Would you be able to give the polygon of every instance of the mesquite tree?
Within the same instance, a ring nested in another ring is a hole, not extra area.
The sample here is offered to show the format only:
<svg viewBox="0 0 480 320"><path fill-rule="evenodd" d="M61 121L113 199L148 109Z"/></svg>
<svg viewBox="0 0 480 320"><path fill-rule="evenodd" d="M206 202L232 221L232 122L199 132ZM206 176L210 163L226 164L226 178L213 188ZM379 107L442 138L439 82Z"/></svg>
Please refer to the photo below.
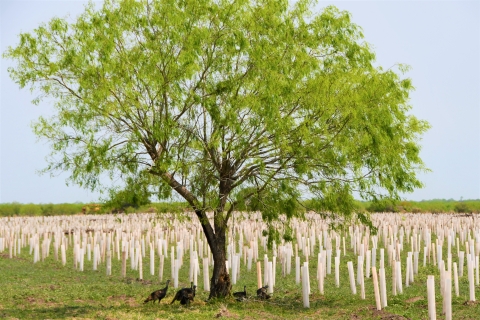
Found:
<svg viewBox="0 0 480 320"><path fill-rule="evenodd" d="M66 171L71 173L70 180L90 189L102 188L102 180L108 174L110 182L131 181L144 185L155 186L159 197L169 197L173 191L189 203L199 219L214 258L214 268L211 280L211 297L228 295L231 285L225 264L227 224L237 203L255 199L267 223L274 223L282 213L288 218L300 214L298 203L302 197L315 197L315 208L324 212L335 212L347 216L352 214L354 195L371 201L386 197L395 198L422 185L415 173L425 168L419 154L418 140L429 125L409 114L408 100L412 87L410 79L401 77L405 67L386 70L374 66L374 54L364 40L360 28L351 22L348 14L330 6L318 14L311 13L312 2L302 0L291 6L287 0L201 0L119 1L109 0L100 9L91 4L73 21L55 18L30 33L21 33L18 46L7 49L3 56L17 61L9 75L22 87L28 86L40 93L36 101L46 96L53 102L57 112L49 118L42 117L34 125L34 133L50 142L52 151L45 171ZM277 238L278 232L273 227L268 230L269 239ZM207 218L206 212L214 212L213 222Z"/></svg>

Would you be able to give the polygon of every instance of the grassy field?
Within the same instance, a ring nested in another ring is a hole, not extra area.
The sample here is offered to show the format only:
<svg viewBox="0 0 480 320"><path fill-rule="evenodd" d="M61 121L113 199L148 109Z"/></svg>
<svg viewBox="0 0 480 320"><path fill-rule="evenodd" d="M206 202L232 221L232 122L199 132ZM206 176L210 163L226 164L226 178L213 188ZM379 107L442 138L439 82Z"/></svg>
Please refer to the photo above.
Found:
<svg viewBox="0 0 480 320"><path fill-rule="evenodd" d="M245 302L237 302L232 298L206 302L209 293L203 291L202 277L199 277L199 289L194 302L188 308L175 303L170 306L175 290L170 286L167 296L159 305L151 303L143 304L143 300L153 291L163 287L170 274L170 263L165 263L164 279L160 282L157 275L153 276L149 275L149 255L147 251L143 269L144 281L137 280L138 271L127 270L127 277L122 279L119 260L113 259L112 276L105 276L105 264L101 264L98 271L92 271L92 262L85 259L85 271L81 272L74 269L70 249L66 267L59 261L54 261L53 253L44 261L33 263L33 256L28 255L28 246L16 257L9 259L8 252L0 253L0 319L205 319L220 318L245 319L428 319L426 284L427 275L435 275L436 285L437 319L444 319L441 313L442 299L440 295L438 269L432 266L421 267L413 285L404 288L403 294L395 296L391 295L391 269L387 267L387 284L388 306L385 310L376 311L371 278L366 280L366 299L361 301L358 286L356 295L351 294L346 263L352 260L356 265L356 258L352 251L347 251L347 257L342 255L341 266L340 288L336 288L334 282L333 265L331 275L327 275L324 295L319 295L315 278L316 270L316 258L310 258L311 297L309 310L303 307L300 285L296 285L294 263L292 267L292 274L284 278L281 274L280 264L277 265L275 292L271 300L259 301L253 295L256 289L256 272L254 268L249 273L242 262L241 278L232 289L240 292L245 284L250 298ZM466 272L460 280L460 296L452 298L453 319L480 319L480 306L476 303L468 303L468 286ZM180 272L180 287L188 287L188 255L185 255L184 265ZM476 287L476 297L480 299L480 289ZM401 262L405 263L405 256ZM402 268L405 273L405 264Z"/></svg>

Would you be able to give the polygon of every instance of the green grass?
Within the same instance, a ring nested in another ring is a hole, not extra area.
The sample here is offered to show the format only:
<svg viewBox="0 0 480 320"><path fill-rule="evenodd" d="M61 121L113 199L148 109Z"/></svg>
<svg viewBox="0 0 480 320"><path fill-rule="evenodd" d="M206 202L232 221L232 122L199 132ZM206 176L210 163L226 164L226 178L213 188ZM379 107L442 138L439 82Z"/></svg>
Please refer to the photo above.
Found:
<svg viewBox="0 0 480 320"><path fill-rule="evenodd" d="M341 267L340 288L335 288L333 260L331 275L327 275L324 296L318 293L316 279L316 257L309 260L312 296L310 296L310 309L303 308L303 304L300 285L295 284L295 264L292 258L292 273L283 279L281 272L281 264L277 264L276 284L273 298L267 301L258 301L253 295L256 289L256 271L254 265L250 273L242 263L241 279L233 287L233 291L243 291L243 285L247 285L247 292L251 297L245 302L241 303L229 298L206 302L208 295L203 289L202 272L199 277L199 288L195 300L188 309L177 302L170 306L175 291L172 284L165 299L161 301L160 305L151 303L143 304L143 300L153 291L163 287L171 272L169 259L165 260L164 280L160 282L157 275L151 276L149 270L149 251L143 261L144 281L137 281L138 271L130 270L130 261L127 261L127 278L121 278L120 264L116 257L112 261L112 276L105 276L105 263L101 264L98 271L92 271L92 262L85 259L85 271L81 272L73 268L72 249L70 245L66 266L62 266L60 261L54 261L52 252L46 260L33 264L33 256L28 255L28 248L23 248L20 255L12 259L8 259L8 251L0 254L0 319L211 319L217 317L236 319L403 319L428 319L426 291L426 280L428 275L435 275L436 285L437 319L445 319L441 314L442 297L440 295L438 269L432 266L421 267L423 260L423 250L419 262L420 266L413 285L404 288L403 294L395 296L391 295L391 269L386 267L388 307L381 311L376 311L371 278L366 280L366 300L360 300L360 289L357 285L357 295L351 295L346 261L357 261L352 251L348 251L346 257L341 256ZM453 319L478 319L480 314L480 304L463 304L469 299L466 266L463 276L460 280L460 297L452 297ZM188 286L188 252L180 273L180 287ZM476 297L480 300L480 289L476 287ZM456 248L454 248L454 261L456 261ZM406 251L401 262L405 263ZM259 256L263 258L263 253L260 249ZM402 273L406 270L403 264ZM405 249L410 248L405 243Z"/></svg>

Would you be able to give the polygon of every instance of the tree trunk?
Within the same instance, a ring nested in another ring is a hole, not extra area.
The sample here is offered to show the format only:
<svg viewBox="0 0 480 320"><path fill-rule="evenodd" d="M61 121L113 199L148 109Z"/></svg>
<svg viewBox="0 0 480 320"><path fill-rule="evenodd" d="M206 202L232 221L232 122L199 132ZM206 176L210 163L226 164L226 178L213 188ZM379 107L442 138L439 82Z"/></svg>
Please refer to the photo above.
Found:
<svg viewBox="0 0 480 320"><path fill-rule="evenodd" d="M225 297L230 294L231 288L230 276L226 267L226 231L227 221L224 220L223 213L227 197L231 189L231 177L224 178L220 183L220 189L219 196L220 200L220 205L215 214L214 221L215 232L205 211L197 206L198 202L195 196L183 185L178 182L172 174L166 172L160 173L152 173L159 174L163 180L171 186L171 188L181 195L193 208L200 222L211 251L214 262L214 268L210 286L210 294L209 298L218 297ZM226 160L224 162L228 164Z"/></svg>
<svg viewBox="0 0 480 320"><path fill-rule="evenodd" d="M227 268L226 267L226 243L225 230L223 229L215 234L215 241L213 249L212 247L212 252L214 263L214 267L210 285L210 293L209 298L225 297L229 295L231 290L231 283Z"/></svg>

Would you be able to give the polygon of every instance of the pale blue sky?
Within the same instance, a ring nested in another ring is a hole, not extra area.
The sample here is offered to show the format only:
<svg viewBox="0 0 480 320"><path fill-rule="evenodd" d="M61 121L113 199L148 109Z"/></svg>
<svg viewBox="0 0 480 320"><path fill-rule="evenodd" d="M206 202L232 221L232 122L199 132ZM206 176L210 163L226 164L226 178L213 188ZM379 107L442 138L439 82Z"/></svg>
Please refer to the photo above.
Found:
<svg viewBox="0 0 480 320"><path fill-rule="evenodd" d="M366 41L374 47L378 64L387 69L397 63L406 63L413 68L408 74L416 88L411 97L412 113L419 118L429 121L433 128L423 136L421 157L433 172L419 175L426 187L405 195L405 199L416 200L440 198L467 199L480 199L480 1L319 1L318 8L331 4L352 14L352 20L363 28ZM0 94L0 203L13 201L39 203L84 202L95 201L99 196L74 186L65 186L66 173L51 177L47 175L40 176L35 172L45 167L45 157L49 151L45 142L37 142L30 126L31 122L40 116L53 113L48 101L37 106L30 104L34 96L26 89L21 90L10 79L6 71L12 62L1 59ZM18 43L18 33L32 30L37 26L55 16L77 16L83 9L85 1L43 1L0 0L0 51L4 52L7 47Z"/></svg>

